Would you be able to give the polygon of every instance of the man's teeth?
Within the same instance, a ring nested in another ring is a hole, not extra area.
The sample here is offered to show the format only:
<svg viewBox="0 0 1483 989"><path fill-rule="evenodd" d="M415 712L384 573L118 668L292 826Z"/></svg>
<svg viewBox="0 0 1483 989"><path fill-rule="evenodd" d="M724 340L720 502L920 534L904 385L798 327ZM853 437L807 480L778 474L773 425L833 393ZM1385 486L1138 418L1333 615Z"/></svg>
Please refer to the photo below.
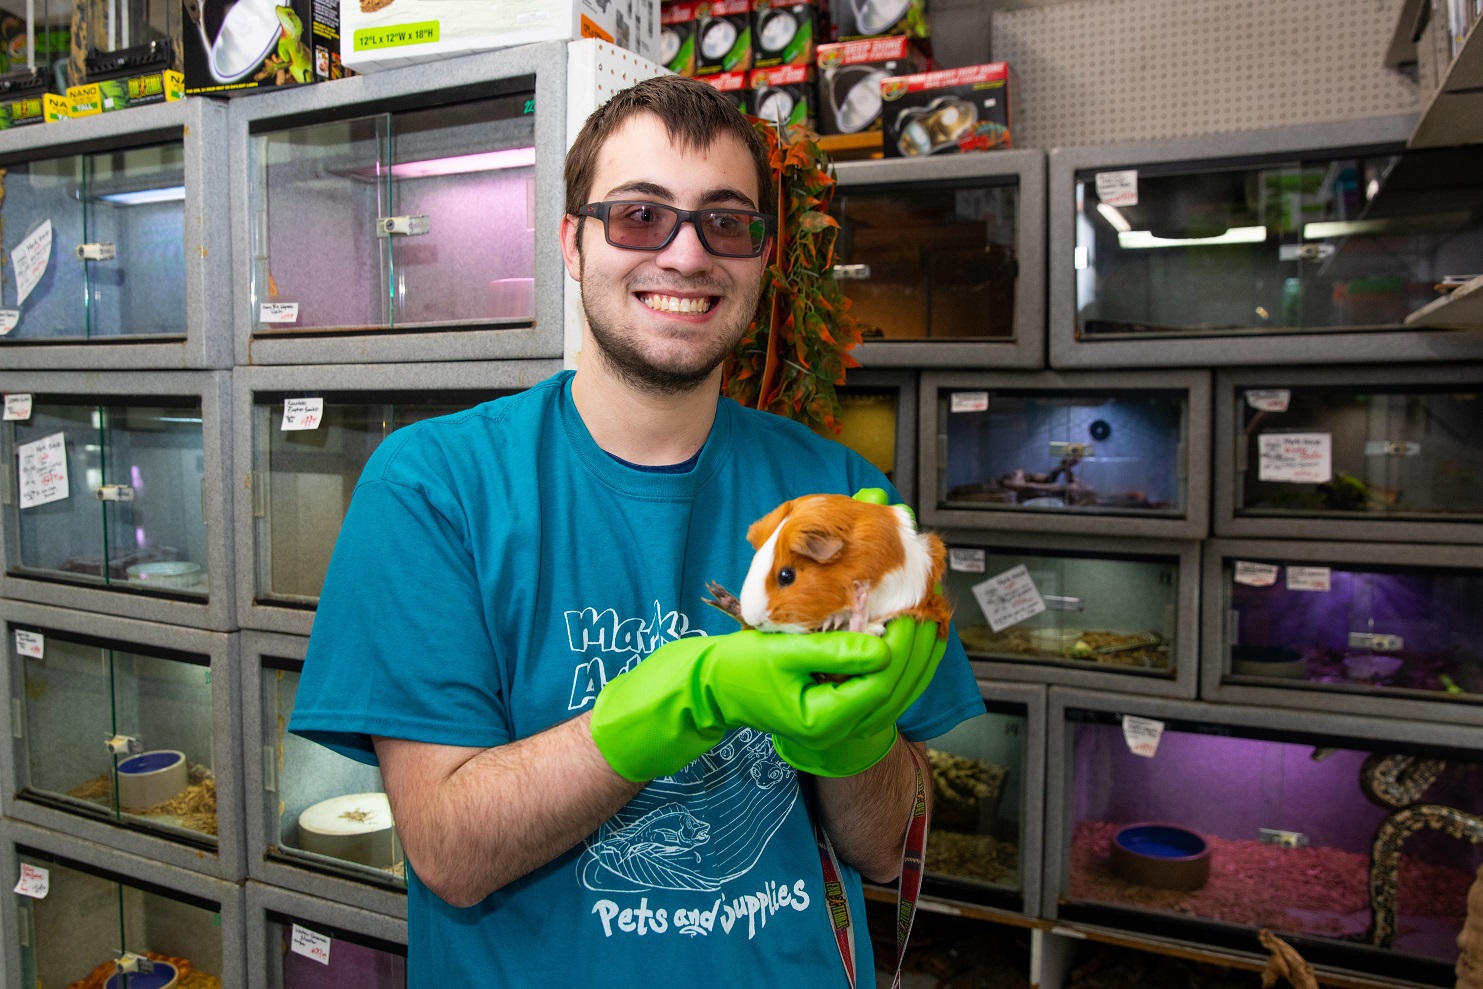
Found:
<svg viewBox="0 0 1483 989"><path fill-rule="evenodd" d="M711 300L704 297L700 298L678 297L655 294L640 295L641 301L650 308L661 311L679 313L705 313L711 308Z"/></svg>

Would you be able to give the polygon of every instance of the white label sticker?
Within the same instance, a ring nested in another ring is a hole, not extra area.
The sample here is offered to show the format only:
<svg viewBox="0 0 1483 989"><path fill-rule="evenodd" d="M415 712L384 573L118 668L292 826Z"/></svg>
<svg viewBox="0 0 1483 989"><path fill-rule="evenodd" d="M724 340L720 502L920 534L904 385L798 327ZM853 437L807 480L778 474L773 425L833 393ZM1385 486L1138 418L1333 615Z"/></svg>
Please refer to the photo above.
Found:
<svg viewBox="0 0 1483 989"><path fill-rule="evenodd" d="M25 509L68 498L69 492L64 433L59 432L17 447L20 484L20 508Z"/></svg>
<svg viewBox="0 0 1483 989"><path fill-rule="evenodd" d="M972 587L972 591L994 633L1046 611L1047 607L1025 566L1021 564Z"/></svg>
<svg viewBox="0 0 1483 989"><path fill-rule="evenodd" d="M260 322L267 323L294 323L298 321L299 303L260 303Z"/></svg>
<svg viewBox="0 0 1483 989"><path fill-rule="evenodd" d="M1272 586L1276 583L1280 570L1279 566L1245 561L1235 561L1233 579L1235 583L1256 587Z"/></svg>
<svg viewBox="0 0 1483 989"><path fill-rule="evenodd" d="M1287 569L1286 586L1288 590L1299 591L1329 592L1331 588L1331 570L1327 567L1302 567L1289 565Z"/></svg>
<svg viewBox="0 0 1483 989"><path fill-rule="evenodd" d="M18 323L20 316L20 310L14 310L0 309L0 336L8 335L15 327Z"/></svg>
<svg viewBox="0 0 1483 989"><path fill-rule="evenodd" d="M280 427L281 431L304 430L317 429L322 422L323 398L285 399L283 419Z"/></svg>
<svg viewBox="0 0 1483 989"><path fill-rule="evenodd" d="M1365 457L1376 456L1403 457L1416 456L1421 453L1421 448L1419 443L1411 441L1370 440L1365 443Z"/></svg>
<svg viewBox="0 0 1483 989"><path fill-rule="evenodd" d="M293 924L291 936L291 951L310 958L323 964L329 965L331 938Z"/></svg>
<svg viewBox="0 0 1483 989"><path fill-rule="evenodd" d="M1290 389L1252 389L1245 392L1246 402L1251 408L1262 411L1277 412L1287 412L1290 403L1291 393Z"/></svg>
<svg viewBox="0 0 1483 989"><path fill-rule="evenodd" d="M15 648L18 655L25 657L44 659L44 636L38 633L17 629L14 633Z"/></svg>
<svg viewBox="0 0 1483 989"><path fill-rule="evenodd" d="M986 558L985 551L981 549L965 548L949 548L949 569L958 572L981 573L985 572L986 564Z"/></svg>
<svg viewBox="0 0 1483 989"><path fill-rule="evenodd" d="M1123 719L1123 732L1126 744L1133 754L1152 759L1156 754L1165 725L1157 720L1125 715Z"/></svg>
<svg viewBox="0 0 1483 989"><path fill-rule="evenodd" d="M3 417L5 421L22 421L31 419L32 409L32 395L27 393L17 393L13 394L7 393L4 397L4 413Z"/></svg>
<svg viewBox="0 0 1483 989"><path fill-rule="evenodd" d="M20 878L14 889L14 893L37 899L44 899L49 891L49 873L47 869L24 863L20 863Z"/></svg>
<svg viewBox="0 0 1483 989"><path fill-rule="evenodd" d="M1095 177L1095 185L1100 202L1110 207L1123 207L1136 206L1138 202L1138 172L1134 170L1115 171L1098 173Z"/></svg>
<svg viewBox="0 0 1483 989"><path fill-rule="evenodd" d="M1259 480L1266 481L1311 484L1322 484L1331 480L1332 441L1329 433L1307 433L1259 435Z"/></svg>
<svg viewBox="0 0 1483 989"><path fill-rule="evenodd" d="M48 267L52 244L52 223L48 218L29 233L12 249L11 258L16 277L17 289L17 308L23 303L44 275Z"/></svg>
<svg viewBox="0 0 1483 989"><path fill-rule="evenodd" d="M978 392L955 392L951 395L950 404L950 411L954 413L981 412L988 410L988 394L985 390Z"/></svg>

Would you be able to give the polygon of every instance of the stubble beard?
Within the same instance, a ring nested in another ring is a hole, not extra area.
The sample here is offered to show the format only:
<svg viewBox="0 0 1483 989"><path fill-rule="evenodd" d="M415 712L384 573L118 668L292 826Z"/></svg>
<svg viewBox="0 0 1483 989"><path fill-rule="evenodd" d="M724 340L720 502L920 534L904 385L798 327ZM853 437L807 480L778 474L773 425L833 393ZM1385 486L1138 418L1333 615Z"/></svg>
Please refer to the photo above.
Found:
<svg viewBox="0 0 1483 989"><path fill-rule="evenodd" d="M750 324L761 290L760 277L748 299L732 295L728 299L745 303L734 308L729 323L694 330L716 341L714 349L703 352L690 361L666 365L656 364L644 350L635 333L623 331L621 314L610 312L601 301L588 297L589 281L584 278L580 283L584 311L597 349L603 361L624 383L637 390L653 394L670 395L686 393L702 385L723 362L735 347ZM583 266L579 260L579 273Z"/></svg>

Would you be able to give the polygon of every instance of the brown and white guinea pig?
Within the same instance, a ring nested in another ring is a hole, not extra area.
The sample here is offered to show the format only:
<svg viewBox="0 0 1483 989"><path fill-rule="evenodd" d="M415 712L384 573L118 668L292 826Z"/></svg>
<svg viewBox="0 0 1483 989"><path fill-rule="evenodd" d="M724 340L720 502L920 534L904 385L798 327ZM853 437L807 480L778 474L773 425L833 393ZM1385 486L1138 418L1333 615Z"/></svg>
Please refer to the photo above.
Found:
<svg viewBox="0 0 1483 989"><path fill-rule="evenodd" d="M939 588L947 554L942 540L932 533L918 533L910 512L903 508L858 501L844 495L811 495L787 501L749 527L747 538L756 551L739 596L719 605L744 625L764 631L802 633L842 628L882 635L887 619L903 614L938 623L938 637L946 638L952 609ZM711 589L720 602L725 591L714 585Z"/></svg>

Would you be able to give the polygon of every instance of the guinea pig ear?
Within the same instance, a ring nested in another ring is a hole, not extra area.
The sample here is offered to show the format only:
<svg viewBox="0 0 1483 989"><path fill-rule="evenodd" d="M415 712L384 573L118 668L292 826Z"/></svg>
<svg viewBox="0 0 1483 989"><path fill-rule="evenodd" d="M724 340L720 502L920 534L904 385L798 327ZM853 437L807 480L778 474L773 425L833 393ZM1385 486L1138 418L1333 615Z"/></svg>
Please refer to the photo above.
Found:
<svg viewBox="0 0 1483 989"><path fill-rule="evenodd" d="M790 500L783 503L763 517L752 524L747 531L746 538L754 550L758 549L771 537L783 520L791 511L795 500Z"/></svg>
<svg viewBox="0 0 1483 989"><path fill-rule="evenodd" d="M793 552L821 563L828 562L838 555L845 546L845 540L839 533L813 522L792 532L789 539L789 545Z"/></svg>

